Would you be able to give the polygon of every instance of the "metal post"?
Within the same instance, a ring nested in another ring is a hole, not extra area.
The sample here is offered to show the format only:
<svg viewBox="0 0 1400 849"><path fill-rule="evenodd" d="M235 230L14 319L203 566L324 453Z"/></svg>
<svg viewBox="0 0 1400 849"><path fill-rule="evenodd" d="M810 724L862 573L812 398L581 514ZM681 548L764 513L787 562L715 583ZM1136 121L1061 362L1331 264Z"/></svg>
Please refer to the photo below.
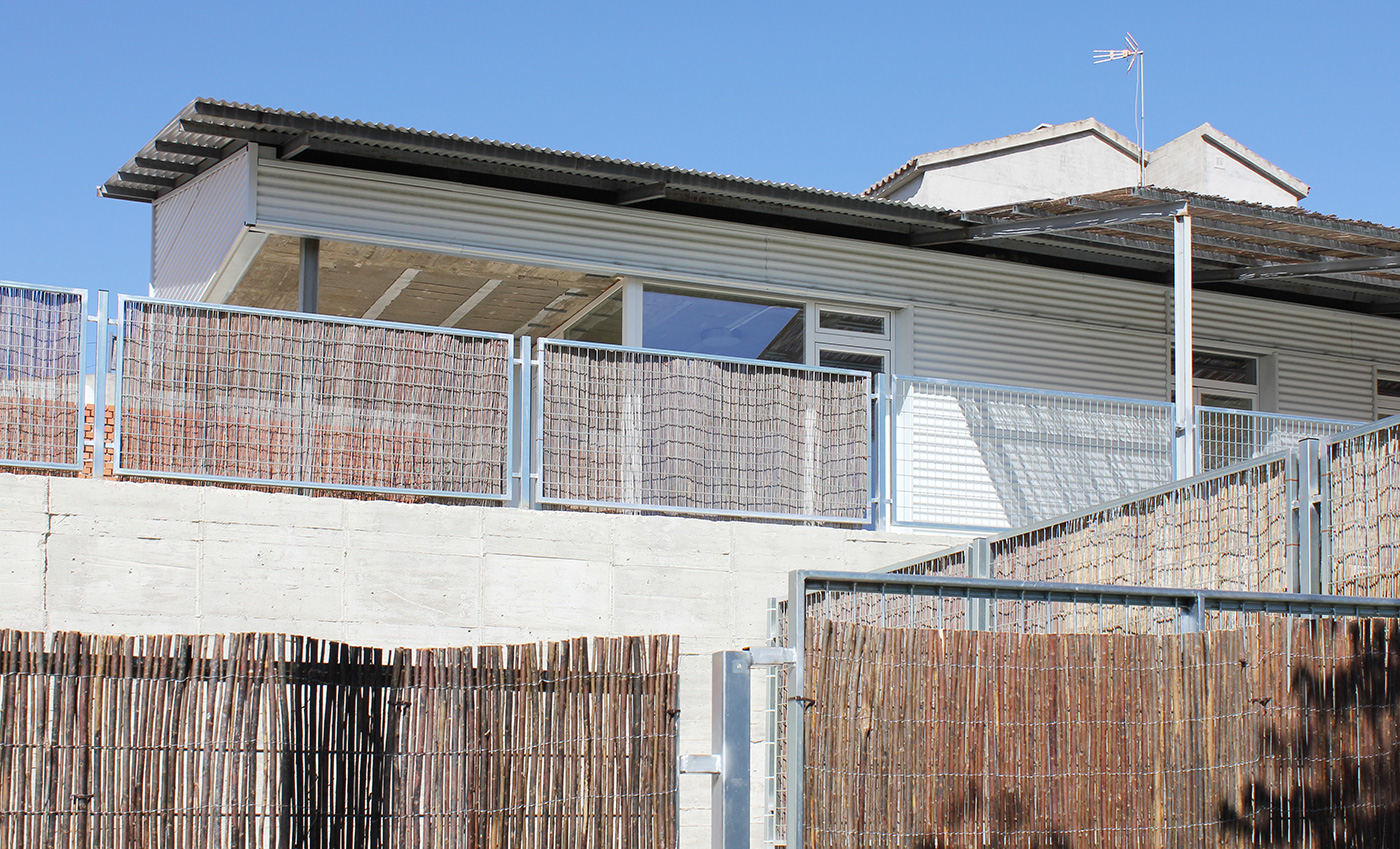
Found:
<svg viewBox="0 0 1400 849"><path fill-rule="evenodd" d="M1204 597L1198 595L1193 600L1190 605L1182 607L1178 620L1178 633L1195 633L1204 629Z"/></svg>
<svg viewBox="0 0 1400 849"><path fill-rule="evenodd" d="M892 471L889 447L891 441L888 427L890 400L890 376L884 372L873 376L873 421L871 475L871 492L872 525L876 531L888 531L890 526L890 479Z"/></svg>
<svg viewBox="0 0 1400 849"><path fill-rule="evenodd" d="M1296 450L1297 481L1296 500L1291 506L1296 524L1297 552L1296 586L1291 587L1292 591L1310 594L1321 594L1322 588L1319 502L1320 498L1319 471L1319 442L1315 439L1304 439L1298 443Z"/></svg>
<svg viewBox="0 0 1400 849"><path fill-rule="evenodd" d="M106 477L106 430L105 423L107 402L106 398L107 376L110 367L109 294L108 290L98 290L94 317L90 320L95 322L96 344L94 355L93 431L92 445L93 449L92 478L100 480Z"/></svg>
<svg viewBox="0 0 1400 849"><path fill-rule="evenodd" d="M970 543L966 554L969 578L992 578L990 544L986 538L977 538ZM991 599L976 599L969 596L967 600L967 630L986 630L990 627Z"/></svg>
<svg viewBox="0 0 1400 849"><path fill-rule="evenodd" d="M301 312L313 314L318 313L319 261L319 240L314 238L301 238L300 243L300 256L298 286L298 308Z"/></svg>
<svg viewBox="0 0 1400 849"><path fill-rule="evenodd" d="M1176 476L1178 480L1195 475L1195 442L1193 373L1194 369L1192 311L1192 227L1189 208L1174 217L1174 287L1173 291L1175 359L1175 446Z"/></svg>
<svg viewBox="0 0 1400 849"><path fill-rule="evenodd" d="M786 845L788 849L805 849L804 797L805 735L805 710L808 703L805 686L805 672L806 578L802 572L792 572L790 576L788 613L788 641L793 650L793 665L789 680L786 735Z"/></svg>
<svg viewBox="0 0 1400 849"><path fill-rule="evenodd" d="M745 849L749 846L750 782L750 755L751 657L748 651L722 651L713 653L712 736L714 751L719 757L719 772L712 778L712 845L717 849Z"/></svg>
<svg viewBox="0 0 1400 849"><path fill-rule="evenodd" d="M520 378L518 385L519 398L517 432L513 437L516 443L514 460L516 467L514 474L512 505L529 509L533 501L532 474L533 420L532 404L533 400L533 364L531 336L525 335L520 338L518 364Z"/></svg>

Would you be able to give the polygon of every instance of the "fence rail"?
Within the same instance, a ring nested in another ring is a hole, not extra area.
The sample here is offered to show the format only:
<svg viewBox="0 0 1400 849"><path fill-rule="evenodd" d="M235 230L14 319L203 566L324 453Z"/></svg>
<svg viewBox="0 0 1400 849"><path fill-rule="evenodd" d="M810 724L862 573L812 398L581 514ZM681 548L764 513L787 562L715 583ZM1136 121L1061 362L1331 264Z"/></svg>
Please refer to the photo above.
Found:
<svg viewBox="0 0 1400 849"><path fill-rule="evenodd" d="M119 338L116 466L118 474L501 500L508 496L508 470L512 449L512 340L509 335L487 334L126 297L121 301L122 331Z"/></svg>
<svg viewBox="0 0 1400 849"><path fill-rule="evenodd" d="M898 525L986 529L1019 527L1169 481L1172 476L1172 405L1142 400L895 376L891 383L893 523Z"/></svg>
<svg viewBox="0 0 1400 849"><path fill-rule="evenodd" d="M59 846L189 848L217 845L262 847L429 846L457 849L504 846L670 849L676 841L676 772L677 639L667 636L583 639L540 645L383 651L280 635L110 637L58 634L0 631L0 731L5 769L0 769L0 845L13 849Z"/></svg>
<svg viewBox="0 0 1400 849"><path fill-rule="evenodd" d="M1305 438L1323 439L1360 426L1359 422L1284 415L1252 411L1205 407L1196 407L1195 414L1197 470L1207 472L1250 461L1260 456L1283 451Z"/></svg>
<svg viewBox="0 0 1400 849"><path fill-rule="evenodd" d="M85 291L47 288L0 282L0 465L77 471L82 467L83 427L83 381L86 344L87 298Z"/></svg>
<svg viewBox="0 0 1400 849"><path fill-rule="evenodd" d="M871 389L868 373L793 366L545 339L539 342L538 500L544 503L613 507L717 515L739 515L862 525L870 521Z"/></svg>

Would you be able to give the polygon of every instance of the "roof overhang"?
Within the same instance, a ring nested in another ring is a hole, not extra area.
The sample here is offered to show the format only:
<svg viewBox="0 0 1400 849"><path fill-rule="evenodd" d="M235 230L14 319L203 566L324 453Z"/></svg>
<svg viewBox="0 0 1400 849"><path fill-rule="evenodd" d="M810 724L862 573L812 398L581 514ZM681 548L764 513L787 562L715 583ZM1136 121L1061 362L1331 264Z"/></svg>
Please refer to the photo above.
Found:
<svg viewBox="0 0 1400 849"><path fill-rule="evenodd" d="M951 251L1170 284L1173 261L1171 214L1141 208L1188 203L1192 213L1196 275L1202 286L1386 315L1400 311L1400 271L1385 258L1400 256L1400 230L1364 222L1346 221L1297 209L1283 209L1151 188L1125 188L1087 196L1030 202L965 214L863 196L614 159L218 101L196 99L99 189L104 196L150 203L191 180L251 142L280 159L433 178L626 207L845 237L927 250Z"/></svg>

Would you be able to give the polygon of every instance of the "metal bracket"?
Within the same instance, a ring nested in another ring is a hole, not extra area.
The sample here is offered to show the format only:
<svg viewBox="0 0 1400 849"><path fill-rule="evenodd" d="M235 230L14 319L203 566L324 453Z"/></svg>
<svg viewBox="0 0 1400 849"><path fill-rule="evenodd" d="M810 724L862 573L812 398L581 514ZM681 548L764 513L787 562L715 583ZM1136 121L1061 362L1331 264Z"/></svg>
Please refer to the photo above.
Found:
<svg viewBox="0 0 1400 849"><path fill-rule="evenodd" d="M748 649L751 666L772 666L796 663L796 650L788 647L757 647Z"/></svg>
<svg viewBox="0 0 1400 849"><path fill-rule="evenodd" d="M679 772L683 774L706 774L719 775L721 771L721 756L716 754L701 755L697 754L679 756Z"/></svg>

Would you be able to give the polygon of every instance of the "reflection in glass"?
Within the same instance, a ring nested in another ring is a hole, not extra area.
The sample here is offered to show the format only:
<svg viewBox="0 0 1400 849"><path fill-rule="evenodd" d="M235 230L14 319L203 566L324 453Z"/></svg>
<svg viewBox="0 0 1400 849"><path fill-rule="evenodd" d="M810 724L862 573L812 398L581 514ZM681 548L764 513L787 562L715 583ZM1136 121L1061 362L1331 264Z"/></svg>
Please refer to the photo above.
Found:
<svg viewBox="0 0 1400 849"><path fill-rule="evenodd" d="M856 371L865 371L875 374L883 373L885 369L885 357L879 354L853 351L822 349L819 352L819 365L825 367L845 369Z"/></svg>
<svg viewBox="0 0 1400 849"><path fill-rule="evenodd" d="M737 297L649 288L643 292L643 346L648 348L799 364L804 360L805 329L804 308L800 305Z"/></svg>
<svg viewBox="0 0 1400 849"><path fill-rule="evenodd" d="M616 293L602 301L577 320L566 330L560 334L561 338L576 341L605 344L622 344L623 306L623 296L620 288Z"/></svg>
<svg viewBox="0 0 1400 849"><path fill-rule="evenodd" d="M885 334L885 316L856 313L849 313L822 309L819 313L819 328L840 331L881 335Z"/></svg>

